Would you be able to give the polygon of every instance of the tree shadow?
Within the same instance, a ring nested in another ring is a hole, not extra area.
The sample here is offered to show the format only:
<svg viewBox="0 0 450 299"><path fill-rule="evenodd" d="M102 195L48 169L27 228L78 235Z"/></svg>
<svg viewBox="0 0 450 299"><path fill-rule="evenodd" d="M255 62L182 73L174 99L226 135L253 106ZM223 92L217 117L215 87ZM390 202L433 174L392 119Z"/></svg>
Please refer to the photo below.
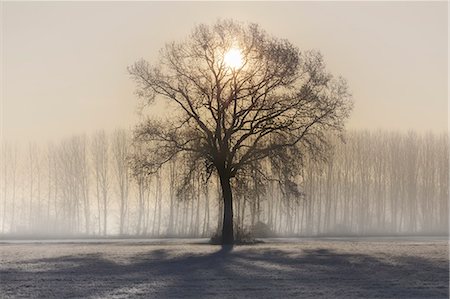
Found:
<svg viewBox="0 0 450 299"><path fill-rule="evenodd" d="M72 297L114 298L137 297L167 298L248 297L276 298L283 297L357 297L372 298L376 297L391 298L448 298L448 262L411 256L396 257L386 260L363 254L346 254L323 248L304 250L297 252L256 247L239 247L235 250L230 246L224 246L212 253L195 253L187 254L174 246L161 249L156 249L136 254L125 260L113 260L100 253L65 256L24 261L13 268L0 270L1 288L2 297L68 298Z"/></svg>

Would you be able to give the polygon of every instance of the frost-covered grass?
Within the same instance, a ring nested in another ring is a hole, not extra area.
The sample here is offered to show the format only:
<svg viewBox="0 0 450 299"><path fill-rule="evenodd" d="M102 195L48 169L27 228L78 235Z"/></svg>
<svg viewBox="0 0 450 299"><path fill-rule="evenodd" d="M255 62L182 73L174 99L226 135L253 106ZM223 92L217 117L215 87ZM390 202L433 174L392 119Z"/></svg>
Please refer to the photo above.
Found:
<svg viewBox="0 0 450 299"><path fill-rule="evenodd" d="M148 242L144 240L137 241L85 242L16 242L0 244L0 298L14 297L67 298L73 297L110 298L140 297L157 298L176 297L276 298L290 297L305 298L347 298L352 297L375 298L448 298L448 242L444 239L412 239L403 240L387 239L299 239L269 240L268 243L230 248L203 244L205 240L193 241Z"/></svg>

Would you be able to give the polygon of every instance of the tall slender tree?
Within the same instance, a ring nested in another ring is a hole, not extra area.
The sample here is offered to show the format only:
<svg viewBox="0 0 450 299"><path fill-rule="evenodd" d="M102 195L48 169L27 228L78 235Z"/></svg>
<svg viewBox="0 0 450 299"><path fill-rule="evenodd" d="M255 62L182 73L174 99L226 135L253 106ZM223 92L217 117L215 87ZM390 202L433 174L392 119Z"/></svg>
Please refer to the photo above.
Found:
<svg viewBox="0 0 450 299"><path fill-rule="evenodd" d="M118 190L119 200L119 232L121 235L124 233L125 219L127 214L128 208L129 179L128 155L129 147L129 138L126 131L122 130L118 130L113 135L112 143L113 163L114 167L113 167Z"/></svg>

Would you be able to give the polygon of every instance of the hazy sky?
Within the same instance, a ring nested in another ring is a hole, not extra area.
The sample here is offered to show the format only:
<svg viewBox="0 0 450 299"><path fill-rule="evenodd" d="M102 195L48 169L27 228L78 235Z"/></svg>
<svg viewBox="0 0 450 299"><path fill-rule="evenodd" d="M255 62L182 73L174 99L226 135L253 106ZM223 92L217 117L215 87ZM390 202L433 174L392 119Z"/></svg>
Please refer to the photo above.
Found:
<svg viewBox="0 0 450 299"><path fill-rule="evenodd" d="M140 58L155 61L160 48L167 42L184 38L197 23L213 23L219 18L231 18L242 21L258 23L271 34L288 39L301 49L318 49L324 54L329 70L346 78L354 96L355 108L347 128L435 131L440 132L447 128L447 2L441 2L186 2L4 2L2 8L2 113L3 137L7 139L26 139L45 140L102 129L110 130L120 127L131 127L136 121L136 109L138 102L134 94L134 86L125 68Z"/></svg>

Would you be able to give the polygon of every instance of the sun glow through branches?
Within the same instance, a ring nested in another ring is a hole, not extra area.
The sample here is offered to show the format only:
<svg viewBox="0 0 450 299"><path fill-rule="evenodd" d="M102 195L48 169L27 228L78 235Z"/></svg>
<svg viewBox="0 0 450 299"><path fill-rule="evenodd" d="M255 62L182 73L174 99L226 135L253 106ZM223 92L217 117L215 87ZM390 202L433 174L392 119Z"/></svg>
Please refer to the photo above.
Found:
<svg viewBox="0 0 450 299"><path fill-rule="evenodd" d="M225 65L233 69L238 69L242 67L243 63L243 59L242 54L240 49L236 48L232 48L226 52L224 56L224 61Z"/></svg>

